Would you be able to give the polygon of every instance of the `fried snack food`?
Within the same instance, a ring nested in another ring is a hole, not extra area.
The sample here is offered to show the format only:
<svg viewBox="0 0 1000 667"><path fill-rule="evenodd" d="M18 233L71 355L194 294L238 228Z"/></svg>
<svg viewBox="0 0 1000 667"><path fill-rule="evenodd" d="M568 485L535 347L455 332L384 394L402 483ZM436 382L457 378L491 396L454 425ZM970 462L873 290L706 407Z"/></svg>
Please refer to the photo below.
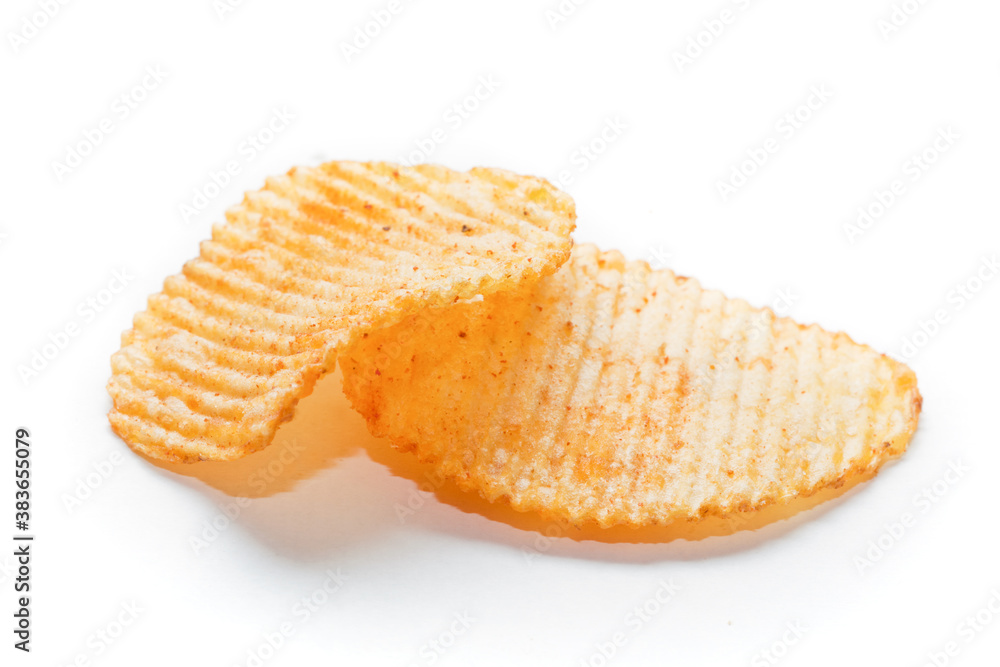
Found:
<svg viewBox="0 0 1000 667"><path fill-rule="evenodd" d="M577 524L642 526L749 512L839 486L902 453L916 427L921 401L913 371L844 335L802 325L700 286L698 282L589 246L578 246L564 268L530 287L411 316L392 328L371 333L341 354L345 391L372 431L434 466L439 474L488 499Z"/></svg>
<svg viewBox="0 0 1000 667"><path fill-rule="evenodd" d="M115 404L108 417L115 432L134 449L151 457L171 461L224 460L238 458L265 447L321 375L334 367L337 352L358 336L395 323L412 312L510 288L552 272L569 257L575 212L572 200L543 180L494 169L475 169L465 174L435 166L406 167L383 163L332 162L313 168L293 168L287 175L269 179L261 190L248 193L201 246L200 256L184 265L182 273L166 279L162 293L150 297L147 310L137 315L112 360L113 376L107 386Z"/></svg>

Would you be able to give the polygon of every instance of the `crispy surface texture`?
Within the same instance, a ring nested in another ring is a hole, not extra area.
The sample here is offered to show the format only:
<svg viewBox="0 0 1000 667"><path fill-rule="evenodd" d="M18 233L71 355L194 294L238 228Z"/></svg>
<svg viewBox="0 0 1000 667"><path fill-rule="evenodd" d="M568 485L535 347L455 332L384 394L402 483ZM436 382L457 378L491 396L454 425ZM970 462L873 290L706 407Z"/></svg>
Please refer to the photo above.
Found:
<svg viewBox="0 0 1000 667"><path fill-rule="evenodd" d="M201 255L165 281L163 292L151 297L112 359L112 378L107 386L115 404L108 417L114 430L134 449L157 459L184 461L236 459L267 446L281 423L291 418L297 401L310 392L317 378L334 367L337 352L361 335L395 323L410 313L520 286L552 272L569 257L575 212L572 200L543 180L488 168L461 173L430 165L411 168L382 163L332 162L313 168L294 168L285 176L268 179L263 189L247 194L201 246Z"/></svg>
<svg viewBox="0 0 1000 667"><path fill-rule="evenodd" d="M579 525L649 525L750 512L805 496L875 471L886 461L903 453L916 426L922 401L911 369L840 334L802 325L701 287L697 282L588 246L578 246L564 268L533 286L411 316L394 327L371 333L341 354L345 393L376 435L388 437L397 449L412 451L465 490L476 490L488 499Z"/></svg>

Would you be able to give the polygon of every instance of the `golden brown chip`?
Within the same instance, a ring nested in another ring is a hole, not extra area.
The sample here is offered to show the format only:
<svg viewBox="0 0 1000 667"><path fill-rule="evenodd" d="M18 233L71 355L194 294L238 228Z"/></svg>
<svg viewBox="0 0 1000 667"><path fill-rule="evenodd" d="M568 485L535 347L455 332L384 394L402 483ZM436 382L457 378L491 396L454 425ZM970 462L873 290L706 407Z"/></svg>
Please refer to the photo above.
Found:
<svg viewBox="0 0 1000 667"><path fill-rule="evenodd" d="M478 490L488 501L505 500L516 509L576 523L647 525L755 510L840 485L902 453L915 429L921 404L914 375L907 367L852 341L847 335L796 324L665 271L653 271L643 262L625 262L620 254L583 245L562 269L529 288L412 316L392 328L376 332L341 353L345 390L375 435L388 437L398 449L411 450L465 490Z"/></svg>
<svg viewBox="0 0 1000 667"><path fill-rule="evenodd" d="M569 255L575 216L572 200L542 180L488 168L461 173L434 166L406 168L390 164L335 162L312 168L297 168L250 193L213 230L213 239L202 244L200 257L187 263L180 274L166 279L163 292L149 298L148 309L135 317L134 328L123 335L122 348L113 357L109 391L115 402L109 416L113 429L133 448L152 457L176 461L238 458L268 445L280 423L291 417L297 400L310 392L316 379L334 366L337 351L362 334L396 322L410 312L508 288L554 271Z"/></svg>

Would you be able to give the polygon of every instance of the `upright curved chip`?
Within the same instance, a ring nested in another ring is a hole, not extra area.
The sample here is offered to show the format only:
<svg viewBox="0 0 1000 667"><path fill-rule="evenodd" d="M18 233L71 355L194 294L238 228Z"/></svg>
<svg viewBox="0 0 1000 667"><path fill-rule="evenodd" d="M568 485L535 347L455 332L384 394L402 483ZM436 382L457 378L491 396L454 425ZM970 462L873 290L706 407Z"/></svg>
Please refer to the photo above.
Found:
<svg viewBox="0 0 1000 667"><path fill-rule="evenodd" d="M478 490L488 501L505 500L516 509L581 524L640 526L747 512L809 495L878 469L887 460L902 453L916 427L921 401L912 370L848 338L781 318L666 271L653 271L643 262L625 262L619 253L578 246L564 268L529 288L410 317L394 327L371 334L341 354L345 390L375 435L388 437L397 448L412 451L465 490Z"/></svg>
<svg viewBox="0 0 1000 667"><path fill-rule="evenodd" d="M133 329L123 334L122 347L112 358L113 375L108 386L115 405L108 416L113 428L131 447L154 458L177 461L235 459L268 445L280 423L291 418L297 400L310 392L317 378L334 366L337 352L358 336L396 322L412 312L510 288L552 272L569 257L575 213L571 199L542 180L493 169L475 169L465 174L434 166L407 168L391 164L335 162L312 168L294 168L285 176L269 179L262 190L248 193L202 245L200 257L186 263L181 274L166 279L163 292L150 297L147 310L135 316Z"/></svg>

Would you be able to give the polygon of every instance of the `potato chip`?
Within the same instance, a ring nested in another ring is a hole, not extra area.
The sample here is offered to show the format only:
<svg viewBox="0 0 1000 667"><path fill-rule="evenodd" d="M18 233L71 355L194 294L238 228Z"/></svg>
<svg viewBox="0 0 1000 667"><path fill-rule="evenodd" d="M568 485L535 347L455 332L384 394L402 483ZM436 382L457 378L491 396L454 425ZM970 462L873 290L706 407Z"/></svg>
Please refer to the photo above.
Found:
<svg viewBox="0 0 1000 667"><path fill-rule="evenodd" d="M123 335L122 347L113 357L109 391L115 402L109 416L113 429L133 448L154 458L179 461L236 459L268 445L280 423L291 418L296 402L310 391L317 378L334 366L337 352L356 337L398 321L410 312L505 289L550 273L569 257L575 214L572 200L543 180L485 168L462 173L431 165L409 168L383 163L332 162L315 168L294 168L285 176L268 179L264 188L247 194L201 247L200 257L187 263L180 274L166 279L163 292L150 297L147 310L136 316L133 329Z"/></svg>
<svg viewBox="0 0 1000 667"><path fill-rule="evenodd" d="M620 254L583 245L560 271L525 289L492 295L480 301L414 314L392 328L371 333L341 354L345 390L376 436L386 436L399 449L412 451L465 490L476 490L486 498L580 525L648 525L749 512L798 499L876 471L884 462L902 453L916 427L921 401L913 371L845 335L798 324L665 271L652 271L645 262L626 262Z"/></svg>

